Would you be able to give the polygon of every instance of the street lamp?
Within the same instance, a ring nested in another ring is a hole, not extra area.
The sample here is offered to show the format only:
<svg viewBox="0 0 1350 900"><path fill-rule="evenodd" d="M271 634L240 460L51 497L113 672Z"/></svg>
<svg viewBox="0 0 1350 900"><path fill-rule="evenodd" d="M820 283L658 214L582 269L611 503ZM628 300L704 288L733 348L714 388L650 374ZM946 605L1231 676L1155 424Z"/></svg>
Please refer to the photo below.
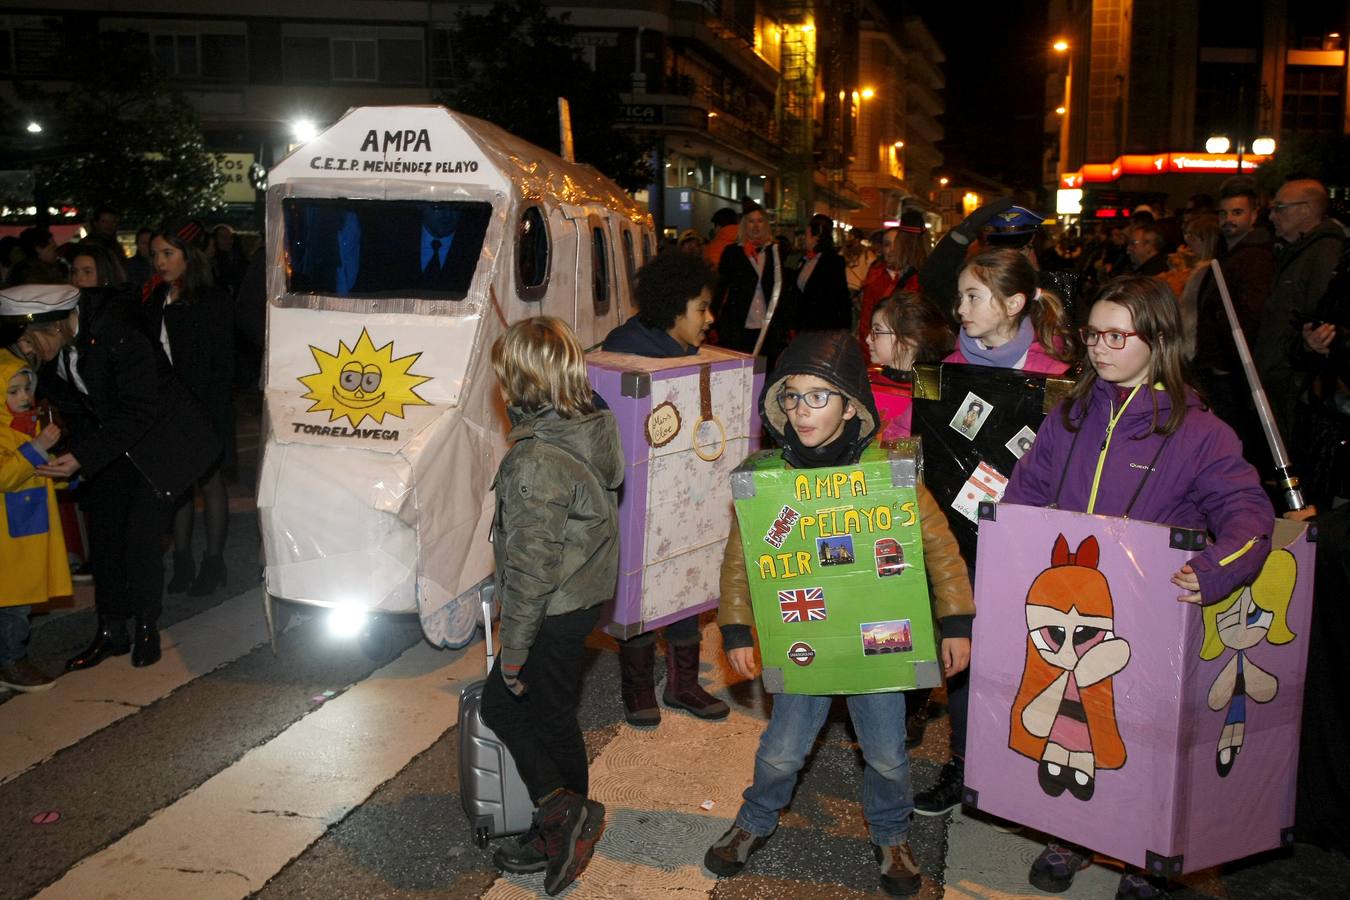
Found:
<svg viewBox="0 0 1350 900"><path fill-rule="evenodd" d="M946 187L949 183L949 179L944 176L939 178L939 185Z"/></svg>
<svg viewBox="0 0 1350 900"><path fill-rule="evenodd" d="M1069 43L1062 38L1057 40L1052 44L1052 48L1058 53L1065 53L1069 48Z"/></svg>
<svg viewBox="0 0 1350 900"><path fill-rule="evenodd" d="M303 118L292 121L291 128L292 135L296 142L303 144L313 139L318 133L318 129L313 120L306 118Z"/></svg>
<svg viewBox="0 0 1350 900"><path fill-rule="evenodd" d="M1205 143L1205 148L1206 152L1214 154L1223 154L1229 151L1231 144L1229 138L1223 135L1214 135L1207 139Z"/></svg>
<svg viewBox="0 0 1350 900"><path fill-rule="evenodd" d="M1066 112L1066 107L1062 106L1056 107L1055 111L1057 115L1063 116Z"/></svg>
<svg viewBox="0 0 1350 900"><path fill-rule="evenodd" d="M35 121L29 121L26 127L27 132L31 134L38 134L42 132L43 128L41 124Z"/></svg>
<svg viewBox="0 0 1350 900"><path fill-rule="evenodd" d="M1251 147L1252 152L1258 155L1266 156L1274 154L1276 147L1276 142L1274 138L1267 136L1263 136L1252 140Z"/></svg>
<svg viewBox="0 0 1350 900"><path fill-rule="evenodd" d="M875 90L869 86L862 89L861 94L862 98L870 100L875 97Z"/></svg>

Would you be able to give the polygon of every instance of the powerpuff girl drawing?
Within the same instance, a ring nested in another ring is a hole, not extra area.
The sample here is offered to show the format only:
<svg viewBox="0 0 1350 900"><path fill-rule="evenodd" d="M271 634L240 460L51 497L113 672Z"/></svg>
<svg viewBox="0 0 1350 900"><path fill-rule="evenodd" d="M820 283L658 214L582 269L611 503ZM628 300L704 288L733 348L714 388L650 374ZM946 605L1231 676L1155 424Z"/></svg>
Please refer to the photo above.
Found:
<svg viewBox="0 0 1350 900"><path fill-rule="evenodd" d="M1054 541L1050 566L1035 578L1026 597L1027 646L1024 670L1012 710L1009 743L1010 749L1038 762L1038 782L1045 793L1055 798L1066 791L1083 802L1092 799L1097 771L1122 768L1127 753L1116 722L1112 679L1130 660L1130 644L1114 634L1114 609L1109 584L1097 567L1100 552L1096 537L1088 536L1072 553L1062 533Z"/></svg>
<svg viewBox="0 0 1350 900"><path fill-rule="evenodd" d="M1279 687L1278 679L1250 659L1249 652L1263 641L1273 645L1289 644L1296 636L1288 629L1287 615L1297 576L1297 564L1289 550L1282 549L1271 552L1261 572L1251 585L1237 590L1221 601L1203 609L1204 637L1200 657L1205 660L1217 659L1227 648L1235 651L1211 684L1207 698L1208 707L1216 711L1228 709L1217 745L1215 764L1219 777L1226 777L1231 771L1244 742L1248 698L1259 704L1268 703L1276 697Z"/></svg>

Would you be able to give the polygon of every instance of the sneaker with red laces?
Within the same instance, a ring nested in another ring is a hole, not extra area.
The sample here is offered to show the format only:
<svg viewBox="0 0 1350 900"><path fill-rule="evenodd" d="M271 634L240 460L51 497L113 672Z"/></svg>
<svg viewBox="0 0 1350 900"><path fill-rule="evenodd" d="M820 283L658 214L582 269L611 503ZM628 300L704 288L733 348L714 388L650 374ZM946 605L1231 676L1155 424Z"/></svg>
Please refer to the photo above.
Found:
<svg viewBox="0 0 1350 900"><path fill-rule="evenodd" d="M22 692L32 692L50 689L55 684L53 680L38 669L26 658L21 658L10 663L0 666L0 687Z"/></svg>
<svg viewBox="0 0 1350 900"><path fill-rule="evenodd" d="M768 838L755 836L734 823L730 829L709 848L705 855L704 864L707 869L720 877L732 877L743 869L750 857L767 843Z"/></svg>
<svg viewBox="0 0 1350 900"><path fill-rule="evenodd" d="M907 840L897 845L872 845L873 852L880 869L880 887L888 896L909 896L918 892L922 885L922 879L918 865L914 858L911 846Z"/></svg>
<svg viewBox="0 0 1350 900"><path fill-rule="evenodd" d="M559 789L541 804L536 815L535 824L542 836L547 858L545 881L545 892L550 896L555 896L574 881L584 870L605 827L603 805L571 791Z"/></svg>

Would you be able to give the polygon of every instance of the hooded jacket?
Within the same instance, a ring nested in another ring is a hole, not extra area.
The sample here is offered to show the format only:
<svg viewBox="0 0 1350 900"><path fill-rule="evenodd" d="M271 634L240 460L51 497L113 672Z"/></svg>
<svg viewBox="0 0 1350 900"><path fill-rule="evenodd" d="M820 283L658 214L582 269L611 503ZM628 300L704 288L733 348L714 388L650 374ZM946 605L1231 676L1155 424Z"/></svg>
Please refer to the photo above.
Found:
<svg viewBox="0 0 1350 900"><path fill-rule="evenodd" d="M31 413L16 415L0 400L0 489L4 496L4 529L0 536L0 606L20 606L44 603L50 598L70 595L73 589L59 512L52 480L35 474L35 467L47 462L47 454L32 440L39 431L39 424ZM0 348L0 390L16 375L25 370L35 377L28 363L7 350Z"/></svg>
<svg viewBox="0 0 1350 900"><path fill-rule="evenodd" d="M863 359L854 336L844 331L804 333L786 348L760 396L759 410L767 431L777 444L786 447L787 416L778 406L775 398L789 375L813 375L828 382L843 393L855 409L860 426L839 464L855 463L878 432L880 420ZM967 568L941 509L922 483L917 486L924 558L929 577L934 614L939 620L944 638L969 637L975 609ZM738 521L733 517L721 570L718 620L726 650L752 646L750 630L754 620ZM792 466L794 462L790 450L784 456Z"/></svg>
<svg viewBox="0 0 1350 900"><path fill-rule="evenodd" d="M1044 507L1056 504L1063 510L1131 518L1177 527L1208 530L1216 539L1205 551L1188 562L1199 578L1203 603L1215 603L1256 577L1269 551L1274 512L1255 469L1242 457L1242 447L1233 430L1207 409L1194 391L1187 391L1187 412L1179 428L1170 436L1153 433L1154 421L1165 422L1171 414L1171 400L1165 391L1143 385L1130 394L1123 406L1117 401L1117 387L1098 378L1089 395L1085 409L1074 409L1078 438L1065 427L1059 406L1047 416L1032 447L1015 466L1002 502Z"/></svg>
<svg viewBox="0 0 1350 900"><path fill-rule="evenodd" d="M607 409L565 420L551 407L528 414L512 406L508 411L513 425L507 440L515 442L502 461L493 484L497 504L492 528L497 592L501 605L502 664L508 666L523 666L544 618L596 606L614 597L618 568L617 491L623 476L624 462L614 415Z"/></svg>

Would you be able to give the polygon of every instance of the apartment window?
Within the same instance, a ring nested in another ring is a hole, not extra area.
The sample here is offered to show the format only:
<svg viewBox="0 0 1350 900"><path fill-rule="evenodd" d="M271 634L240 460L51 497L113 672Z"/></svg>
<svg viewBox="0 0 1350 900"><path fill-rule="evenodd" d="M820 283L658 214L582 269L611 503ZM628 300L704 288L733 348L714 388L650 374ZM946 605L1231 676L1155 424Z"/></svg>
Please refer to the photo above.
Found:
<svg viewBox="0 0 1350 900"><path fill-rule="evenodd" d="M327 81L331 70L328 39L323 37L299 36L301 35L283 37L285 80L290 81Z"/></svg>
<svg viewBox="0 0 1350 900"><path fill-rule="evenodd" d="M246 25L241 22L220 21L216 22L193 21L121 19L108 18L99 21L102 32L121 32L134 34L144 41L143 46L164 73L177 78L245 81L248 76Z"/></svg>
<svg viewBox="0 0 1350 900"><path fill-rule="evenodd" d="M166 74L184 77L197 77L200 73L197 35L156 34L152 36L152 52L157 63Z"/></svg>
<svg viewBox="0 0 1350 900"><path fill-rule="evenodd" d="M332 65L332 76L334 80L351 81L377 81L377 42L372 40L334 39L331 43Z"/></svg>
<svg viewBox="0 0 1350 900"><path fill-rule="evenodd" d="M1345 77L1344 70L1339 67L1324 66L1288 66L1285 73L1285 87L1282 109L1282 130L1286 132L1338 134L1343 112L1342 91Z"/></svg>
<svg viewBox="0 0 1350 900"><path fill-rule="evenodd" d="M200 51L201 77L211 79L238 81L246 81L248 77L246 38L242 35L205 33L200 35Z"/></svg>
<svg viewBox="0 0 1350 900"><path fill-rule="evenodd" d="M411 39L388 39L382 38L378 41L379 59L379 81L384 84L422 85L426 83L425 68L425 54L423 41Z"/></svg>

